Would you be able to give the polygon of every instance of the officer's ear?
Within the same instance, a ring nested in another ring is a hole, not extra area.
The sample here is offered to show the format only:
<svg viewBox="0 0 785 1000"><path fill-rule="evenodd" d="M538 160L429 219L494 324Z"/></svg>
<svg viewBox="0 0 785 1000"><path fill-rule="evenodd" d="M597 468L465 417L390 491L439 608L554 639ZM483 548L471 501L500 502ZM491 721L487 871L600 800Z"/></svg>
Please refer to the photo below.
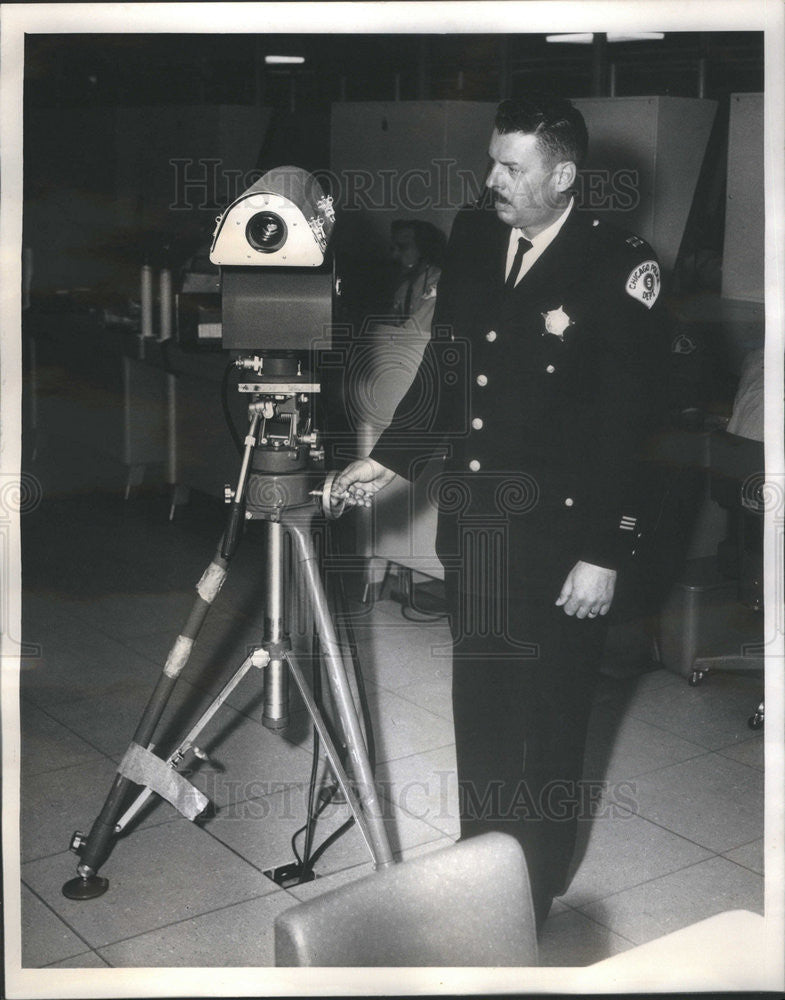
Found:
<svg viewBox="0 0 785 1000"><path fill-rule="evenodd" d="M552 175L554 184L558 192L562 193L571 189L574 185L577 175L577 168L575 163L571 161L561 161L554 167Z"/></svg>

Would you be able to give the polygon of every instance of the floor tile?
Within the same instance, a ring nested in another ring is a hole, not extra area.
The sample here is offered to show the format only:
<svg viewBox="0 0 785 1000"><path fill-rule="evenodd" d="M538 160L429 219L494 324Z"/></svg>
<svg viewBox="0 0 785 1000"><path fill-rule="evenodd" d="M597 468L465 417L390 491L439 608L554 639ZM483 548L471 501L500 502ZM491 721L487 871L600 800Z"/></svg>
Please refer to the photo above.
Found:
<svg viewBox="0 0 785 1000"><path fill-rule="evenodd" d="M374 875L374 867L370 860L355 866L321 876L309 882L293 886L287 891L299 901L306 901L317 897L326 892L352 882L360 878ZM450 837L444 836L435 840L399 851L394 854L396 863L404 863L415 858L452 845L455 841Z"/></svg>
<svg viewBox="0 0 785 1000"><path fill-rule="evenodd" d="M572 909L559 899L554 897L549 913L549 918L563 912Z"/></svg>
<svg viewBox="0 0 785 1000"><path fill-rule="evenodd" d="M576 856L577 869L569 888L561 899L569 906L575 908L661 875L672 872L709 857L707 850L638 816L615 811L608 805L606 815L597 817L588 824L582 822L579 834L579 846ZM584 847L582 842L588 831L588 843Z"/></svg>
<svg viewBox="0 0 785 1000"><path fill-rule="evenodd" d="M194 644L186 666L180 676L196 686L211 690L228 678L246 657L250 648L255 648L261 640L261 629L252 623L234 616L217 615L210 611ZM123 643L157 664L159 669L163 667L184 623L180 621L173 621L167 629L124 637Z"/></svg>
<svg viewBox="0 0 785 1000"><path fill-rule="evenodd" d="M311 754L282 736L267 729L261 724L225 705L197 739L197 745L210 759L206 762L193 761L189 780L204 792L218 808L260 797L288 785L305 786L310 772Z"/></svg>
<svg viewBox="0 0 785 1000"><path fill-rule="evenodd" d="M454 837L458 836L460 825L458 810L458 794L454 743L443 747L387 762L378 766L376 772L377 785L385 797L421 820Z"/></svg>
<svg viewBox="0 0 785 1000"><path fill-rule="evenodd" d="M96 698L92 694L88 697L58 705L48 706L48 712L69 729L76 733L103 753L109 755L124 753L132 739L155 686L155 684L140 683L123 689L122 695L116 692L110 697ZM160 743L173 738L176 743L187 726L192 724L210 701L206 693L181 681L175 688L162 715L155 737Z"/></svg>
<svg viewBox="0 0 785 1000"><path fill-rule="evenodd" d="M20 679L21 693L29 700L45 708L77 700L89 693L97 699L117 697L122 699L135 690L151 690L160 672L160 667L153 661L130 650L120 642L95 627L69 622L68 627L48 633L41 641L41 655L32 667L23 670Z"/></svg>
<svg viewBox="0 0 785 1000"><path fill-rule="evenodd" d="M29 779L53 769L96 760L101 754L89 743L82 739L44 711L23 701L21 705L21 767L24 778Z"/></svg>
<svg viewBox="0 0 785 1000"><path fill-rule="evenodd" d="M23 862L62 853L68 846L73 832L77 830L87 833L98 815L110 790L116 771L116 764L108 758L103 757L85 764L64 768L37 776L35 780L23 783L21 798L21 857ZM157 808L145 811L135 827L155 825L177 819L179 814L169 805L158 800ZM75 870L77 859L74 854L71 865Z"/></svg>
<svg viewBox="0 0 785 1000"><path fill-rule="evenodd" d="M762 834L763 798L763 775L760 770L737 762L719 754L707 754L688 761L636 778L638 807L640 815L717 853L748 843Z"/></svg>
<svg viewBox="0 0 785 1000"><path fill-rule="evenodd" d="M274 922L277 915L298 902L281 889L260 898L225 907L101 948L98 954L113 967L266 967L274 965Z"/></svg>
<svg viewBox="0 0 785 1000"><path fill-rule="evenodd" d="M295 861L290 839L304 825L307 808L307 787L296 786L225 810L205 824L205 828L215 837L258 868L264 870ZM384 800L380 800L383 811L384 826L393 853L443 837L443 833ZM353 823L323 854L313 866L317 874L327 874L366 862L371 856L357 825ZM344 803L327 806L320 815L315 828L313 843L315 849L321 845L350 818L350 811ZM303 834L297 840L298 852L303 849Z"/></svg>
<svg viewBox="0 0 785 1000"><path fill-rule="evenodd" d="M22 878L89 946L96 948L211 911L218 901L224 905L265 894L275 888L270 881L203 830L185 820L173 822L137 831L119 841L100 873L111 882L107 894L88 902L67 900L61 893L62 884L73 875L73 855L67 853L22 865Z"/></svg>
<svg viewBox="0 0 785 1000"><path fill-rule="evenodd" d="M678 685L684 683L684 679L661 666L638 675L632 683L635 690L640 693L651 691L657 688L670 685Z"/></svg>
<svg viewBox="0 0 785 1000"><path fill-rule="evenodd" d="M764 840L761 838L724 853L724 857L743 867L762 875L764 874L765 860Z"/></svg>
<svg viewBox="0 0 785 1000"><path fill-rule="evenodd" d="M539 963L541 967L582 967L633 947L630 941L594 921L581 913L569 909L550 915L543 927L539 943Z"/></svg>
<svg viewBox="0 0 785 1000"><path fill-rule="evenodd" d="M21 897L22 913L22 967L38 967L83 953L86 949L86 943L28 888L23 885Z"/></svg>
<svg viewBox="0 0 785 1000"><path fill-rule="evenodd" d="M367 683L369 706L376 744L376 761L380 763L443 746L455 741L451 722L403 699L403 698L372 683Z"/></svg>
<svg viewBox="0 0 785 1000"><path fill-rule="evenodd" d="M764 740L762 734L752 737L743 742L736 743L726 747L718 749L718 753L752 767L756 767L762 770L764 766Z"/></svg>
<svg viewBox="0 0 785 1000"><path fill-rule="evenodd" d="M649 941L718 913L737 908L763 913L763 881L760 876L723 858L715 857L582 907L581 911L596 921L639 944Z"/></svg>
<svg viewBox="0 0 785 1000"><path fill-rule="evenodd" d="M351 883L363 877L372 877L375 871L372 861L368 860L359 864L317 877L311 881L292 886L288 891L295 901L304 902L319 897L325 893Z"/></svg>
<svg viewBox="0 0 785 1000"><path fill-rule="evenodd" d="M357 627L356 632L360 658L367 677L376 684L389 690L396 691L413 684L434 679L434 675L441 677L448 676L450 668L448 629L441 625L418 625L401 618L397 621L391 619L389 623L372 623L365 627Z"/></svg>
<svg viewBox="0 0 785 1000"><path fill-rule="evenodd" d="M711 675L696 687L691 687L683 678L679 684L668 684L643 692L639 690L632 694L627 706L628 713L640 719L708 749L715 750L748 740L751 735L746 723L753 705L759 697L759 680L749 675L718 673Z"/></svg>
<svg viewBox="0 0 785 1000"><path fill-rule="evenodd" d="M179 591L152 591L148 593L136 593L123 591L92 596L89 600L64 602L64 607L80 619L99 628L110 629L119 637L160 631L176 622L175 629L185 620L193 604L193 593L184 589Z"/></svg>
<svg viewBox="0 0 785 1000"><path fill-rule="evenodd" d="M435 840L411 846L396 852L394 856L398 861L405 862L440 849L454 845L457 840L457 836L448 836L442 836Z"/></svg>
<svg viewBox="0 0 785 1000"><path fill-rule="evenodd" d="M632 778L705 753L705 748L643 721L633 716L600 710L592 713L587 741L584 775L604 778L611 781Z"/></svg>
<svg viewBox="0 0 785 1000"><path fill-rule="evenodd" d="M108 968L108 964L95 951L90 951L61 961L48 964L46 967L53 969L59 968L86 969L103 969Z"/></svg>
<svg viewBox="0 0 785 1000"><path fill-rule="evenodd" d="M451 692L451 671L437 664L430 680L414 683L397 689L396 693L405 700L421 707L432 713L445 719L452 724L453 716Z"/></svg>

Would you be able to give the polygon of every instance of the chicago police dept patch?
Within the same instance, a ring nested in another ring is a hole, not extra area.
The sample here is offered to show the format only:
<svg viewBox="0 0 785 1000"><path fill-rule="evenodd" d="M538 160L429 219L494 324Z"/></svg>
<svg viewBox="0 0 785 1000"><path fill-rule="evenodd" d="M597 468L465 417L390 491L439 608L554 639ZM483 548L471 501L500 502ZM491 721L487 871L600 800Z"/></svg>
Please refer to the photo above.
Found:
<svg viewBox="0 0 785 1000"><path fill-rule="evenodd" d="M661 281L659 265L653 260L648 260L641 263L634 268L627 279L625 286L627 293L644 304L650 310L655 303L659 294Z"/></svg>

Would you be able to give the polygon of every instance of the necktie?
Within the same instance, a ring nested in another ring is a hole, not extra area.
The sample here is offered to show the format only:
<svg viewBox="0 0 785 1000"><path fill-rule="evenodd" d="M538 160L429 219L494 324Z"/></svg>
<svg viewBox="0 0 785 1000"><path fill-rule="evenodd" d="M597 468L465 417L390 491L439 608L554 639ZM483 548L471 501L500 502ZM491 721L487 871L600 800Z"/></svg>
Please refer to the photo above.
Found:
<svg viewBox="0 0 785 1000"><path fill-rule="evenodd" d="M505 289L509 290L514 288L520 271L524 254L532 247L532 243L524 237L520 237L518 241L518 245L510 272L505 283Z"/></svg>

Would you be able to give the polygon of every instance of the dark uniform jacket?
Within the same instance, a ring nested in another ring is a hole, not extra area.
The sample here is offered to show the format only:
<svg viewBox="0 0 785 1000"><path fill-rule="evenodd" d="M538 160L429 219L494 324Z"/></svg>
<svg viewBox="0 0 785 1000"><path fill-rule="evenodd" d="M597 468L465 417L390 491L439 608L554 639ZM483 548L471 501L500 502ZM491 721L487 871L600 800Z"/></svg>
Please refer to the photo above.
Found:
<svg viewBox="0 0 785 1000"><path fill-rule="evenodd" d="M371 455L383 465L411 480L440 447L445 450L445 471L431 487L440 510L437 551L446 567L463 565L462 590L482 586L465 563L472 551L496 546L508 590L537 592L554 601L567 573L578 559L616 569L635 544L633 456L655 408L657 362L661 351L660 269L652 249L643 240L573 208L556 237L512 291L503 287L510 230L490 209L469 206L456 216L438 292L432 336L416 378Z"/></svg>

